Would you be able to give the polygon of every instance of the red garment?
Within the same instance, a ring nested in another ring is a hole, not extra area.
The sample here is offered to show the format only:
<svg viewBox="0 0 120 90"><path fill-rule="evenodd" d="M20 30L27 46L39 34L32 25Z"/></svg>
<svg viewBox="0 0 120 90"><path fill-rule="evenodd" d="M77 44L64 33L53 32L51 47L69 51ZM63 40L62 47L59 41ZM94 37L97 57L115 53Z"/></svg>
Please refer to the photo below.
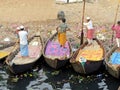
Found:
<svg viewBox="0 0 120 90"><path fill-rule="evenodd" d="M93 29L89 29L87 32L87 38L89 39L93 39L94 35L94 30Z"/></svg>
<svg viewBox="0 0 120 90"><path fill-rule="evenodd" d="M112 31L113 29L116 33L116 38L120 38L120 25L115 25L117 26L113 25L112 27Z"/></svg>

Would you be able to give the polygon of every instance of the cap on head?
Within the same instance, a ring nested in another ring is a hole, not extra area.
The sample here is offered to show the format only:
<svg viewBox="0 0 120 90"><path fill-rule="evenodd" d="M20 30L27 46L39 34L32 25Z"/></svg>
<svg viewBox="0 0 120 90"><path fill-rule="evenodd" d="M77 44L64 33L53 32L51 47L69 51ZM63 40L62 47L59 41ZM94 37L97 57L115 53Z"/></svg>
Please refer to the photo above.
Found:
<svg viewBox="0 0 120 90"><path fill-rule="evenodd" d="M24 30L24 26L22 24L20 27L20 30Z"/></svg>
<svg viewBox="0 0 120 90"><path fill-rule="evenodd" d="M88 20L90 20L90 17L85 18Z"/></svg>

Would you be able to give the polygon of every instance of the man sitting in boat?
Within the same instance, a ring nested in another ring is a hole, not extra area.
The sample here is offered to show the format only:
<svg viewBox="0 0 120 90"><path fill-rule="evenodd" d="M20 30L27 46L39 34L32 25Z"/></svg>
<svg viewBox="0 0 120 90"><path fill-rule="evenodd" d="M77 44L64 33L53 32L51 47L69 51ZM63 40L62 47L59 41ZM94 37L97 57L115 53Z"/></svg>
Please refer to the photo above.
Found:
<svg viewBox="0 0 120 90"><path fill-rule="evenodd" d="M92 21L90 18L90 17L85 18L87 19L87 22L83 24L86 26L87 30L87 35L88 45L92 45L93 41L94 31Z"/></svg>
<svg viewBox="0 0 120 90"><path fill-rule="evenodd" d="M20 26L20 31L18 32L20 44L20 52L22 57L28 57L28 33L25 29L24 26Z"/></svg>
<svg viewBox="0 0 120 90"><path fill-rule="evenodd" d="M120 49L120 21L118 21L116 26L115 23L112 27L112 30L114 30L116 34L116 39L117 45Z"/></svg>
<svg viewBox="0 0 120 90"><path fill-rule="evenodd" d="M70 29L66 23L66 19L64 18L62 18L62 22L56 29L58 33L58 40L59 42L62 47L65 47L65 44L67 40L66 37L66 31L69 31Z"/></svg>

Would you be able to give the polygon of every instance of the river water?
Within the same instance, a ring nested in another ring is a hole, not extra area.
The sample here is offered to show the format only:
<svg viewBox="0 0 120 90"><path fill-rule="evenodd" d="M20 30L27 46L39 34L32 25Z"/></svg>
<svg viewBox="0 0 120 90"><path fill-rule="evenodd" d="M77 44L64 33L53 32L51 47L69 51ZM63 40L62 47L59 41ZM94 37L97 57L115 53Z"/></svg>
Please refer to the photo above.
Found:
<svg viewBox="0 0 120 90"><path fill-rule="evenodd" d="M102 66L100 70L91 75L84 76L79 74L75 72L70 64L69 64L62 68L58 70L53 69L46 64L43 58L41 58L37 63L33 69L20 75L14 75L10 73L6 65L1 65L0 70L0 90L118 90L118 88L120 85L120 81L117 79L116 79L107 73L104 66Z"/></svg>

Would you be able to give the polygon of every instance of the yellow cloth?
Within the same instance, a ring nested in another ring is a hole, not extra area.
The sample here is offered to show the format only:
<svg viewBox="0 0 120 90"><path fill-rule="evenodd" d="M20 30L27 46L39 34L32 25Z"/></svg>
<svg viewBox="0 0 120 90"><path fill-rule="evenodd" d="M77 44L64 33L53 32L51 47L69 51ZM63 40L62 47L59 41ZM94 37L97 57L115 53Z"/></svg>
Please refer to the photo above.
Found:
<svg viewBox="0 0 120 90"><path fill-rule="evenodd" d="M64 33L58 33L58 40L60 44L60 45L64 46L66 42L66 32L62 32Z"/></svg>
<svg viewBox="0 0 120 90"><path fill-rule="evenodd" d="M0 58L3 58L10 54L10 52L2 52L1 50L0 54Z"/></svg>
<svg viewBox="0 0 120 90"><path fill-rule="evenodd" d="M100 48L98 49L94 50L96 49L90 50L80 50L79 54L77 56L76 60L79 61L80 57L83 57L87 60L94 61L98 61L102 59L103 57L103 50L104 49Z"/></svg>

